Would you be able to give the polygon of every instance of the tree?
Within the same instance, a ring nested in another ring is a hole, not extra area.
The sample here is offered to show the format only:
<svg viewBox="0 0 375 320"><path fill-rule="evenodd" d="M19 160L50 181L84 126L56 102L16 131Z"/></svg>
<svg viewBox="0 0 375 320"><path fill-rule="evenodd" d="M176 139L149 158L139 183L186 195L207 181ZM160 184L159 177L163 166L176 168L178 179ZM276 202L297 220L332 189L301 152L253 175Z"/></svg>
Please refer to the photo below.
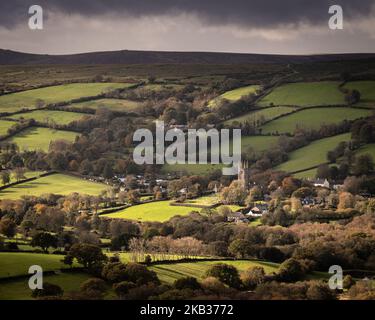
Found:
<svg viewBox="0 0 375 320"><path fill-rule="evenodd" d="M106 179L111 179L114 175L112 167L110 163L106 163L106 164L103 171L103 177Z"/></svg>
<svg viewBox="0 0 375 320"><path fill-rule="evenodd" d="M254 290L257 286L265 281L265 272L263 267L261 267L255 266L257 267L252 267L243 272L241 276L242 284L243 282L244 287L250 290Z"/></svg>
<svg viewBox="0 0 375 320"><path fill-rule="evenodd" d="M197 290L201 288L201 287L196 278L192 277L182 277L184 278L180 278L175 281L173 286L177 289L181 290L186 289Z"/></svg>
<svg viewBox="0 0 375 320"><path fill-rule="evenodd" d="M341 192L339 196L339 201L338 208L339 210L343 210L347 209L354 208L355 204L355 199L353 195L351 193L347 192Z"/></svg>
<svg viewBox="0 0 375 320"><path fill-rule="evenodd" d="M21 180L26 179L25 172L26 172L25 168L21 167L18 167L14 169L13 174L17 182L19 182Z"/></svg>
<svg viewBox="0 0 375 320"><path fill-rule="evenodd" d="M9 183L10 181L10 175L8 171L6 170L4 171L2 171L1 174L1 178L3 185L5 185Z"/></svg>
<svg viewBox="0 0 375 320"><path fill-rule="evenodd" d="M233 241L232 241L229 246L228 248L228 252L232 255L239 259L244 258L246 257L249 251L250 246L251 248L251 243L243 239L237 239Z"/></svg>
<svg viewBox="0 0 375 320"><path fill-rule="evenodd" d="M90 269L107 261L107 256L103 253L101 248L95 245L82 243L78 243L73 245L72 246L67 254L78 260L78 263L82 264L85 268Z"/></svg>
<svg viewBox="0 0 375 320"><path fill-rule="evenodd" d="M300 280L305 274L305 271L303 266L297 259L291 258L282 263L279 268L278 275L282 281L288 282L292 282Z"/></svg>
<svg viewBox="0 0 375 320"><path fill-rule="evenodd" d="M334 300L336 297L334 291L329 288L328 285L321 281L315 281L310 284L308 289L306 293L307 299L312 300Z"/></svg>
<svg viewBox="0 0 375 320"><path fill-rule="evenodd" d="M206 273L207 277L212 277L216 278L223 283L228 285L230 287L235 288L239 288L241 284L241 282L238 271L235 267L227 264L223 264L219 263L221 264L216 264L209 268Z"/></svg>
<svg viewBox="0 0 375 320"><path fill-rule="evenodd" d="M2 234L9 238L14 237L14 236L16 233L16 227L17 227L15 223L12 219L8 218L2 218L0 221L0 234Z"/></svg>
<svg viewBox="0 0 375 320"><path fill-rule="evenodd" d="M82 283L80 287L80 290L90 296L94 296L100 299L102 298L107 289L107 286L104 280L97 278L90 278Z"/></svg>
<svg viewBox="0 0 375 320"><path fill-rule="evenodd" d="M55 236L47 232L40 232L36 234L35 234L32 239L30 244L32 245L30 246L37 247L35 246L41 247L44 252L48 252L48 248L50 247L57 248L58 242L58 238Z"/></svg>
<svg viewBox="0 0 375 320"><path fill-rule="evenodd" d="M356 176L365 175L367 175L373 172L374 170L374 164L372 156L368 154L364 154L357 157L354 165L353 172Z"/></svg>

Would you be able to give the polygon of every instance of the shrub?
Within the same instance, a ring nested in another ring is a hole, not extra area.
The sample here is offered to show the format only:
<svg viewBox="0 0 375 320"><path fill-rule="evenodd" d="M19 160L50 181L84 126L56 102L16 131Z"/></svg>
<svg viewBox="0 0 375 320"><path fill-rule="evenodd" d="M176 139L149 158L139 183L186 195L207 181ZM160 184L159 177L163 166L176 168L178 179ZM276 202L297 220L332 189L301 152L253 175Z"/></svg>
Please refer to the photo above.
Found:
<svg viewBox="0 0 375 320"><path fill-rule="evenodd" d="M132 289L136 287L136 286L134 283L126 281L122 281L122 282L117 283L113 285L113 288L115 292L118 297L122 297L128 293L130 289Z"/></svg>
<svg viewBox="0 0 375 320"><path fill-rule="evenodd" d="M44 282L43 287L43 289L37 289L33 290L32 295L32 297L37 298L51 296L56 296L58 297L63 295L63 290L57 285L46 282Z"/></svg>
<svg viewBox="0 0 375 320"><path fill-rule="evenodd" d="M233 288L239 288L241 284L241 282L238 271L235 267L227 264L216 264L211 267L211 268L207 270L207 276L212 277L214 277L218 279L223 283Z"/></svg>
<svg viewBox="0 0 375 320"><path fill-rule="evenodd" d="M183 278L177 279L174 284L174 287L177 289L188 289L197 290L201 288L201 287L196 278L192 277L185 277Z"/></svg>
<svg viewBox="0 0 375 320"><path fill-rule="evenodd" d="M260 284L264 282L266 277L265 273L264 268L255 266L257 267L252 267L247 270L241 274L241 279L243 284L246 289L253 290Z"/></svg>

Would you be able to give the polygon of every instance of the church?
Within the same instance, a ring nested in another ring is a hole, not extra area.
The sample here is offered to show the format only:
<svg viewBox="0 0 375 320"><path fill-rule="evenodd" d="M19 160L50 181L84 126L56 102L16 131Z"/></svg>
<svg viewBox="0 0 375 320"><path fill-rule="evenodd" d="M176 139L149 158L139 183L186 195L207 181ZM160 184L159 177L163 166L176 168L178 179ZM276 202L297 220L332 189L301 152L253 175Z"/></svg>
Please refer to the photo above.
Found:
<svg viewBox="0 0 375 320"><path fill-rule="evenodd" d="M250 173L249 162L247 161L241 161L241 162L238 167L238 179L245 188L248 189L250 188Z"/></svg>

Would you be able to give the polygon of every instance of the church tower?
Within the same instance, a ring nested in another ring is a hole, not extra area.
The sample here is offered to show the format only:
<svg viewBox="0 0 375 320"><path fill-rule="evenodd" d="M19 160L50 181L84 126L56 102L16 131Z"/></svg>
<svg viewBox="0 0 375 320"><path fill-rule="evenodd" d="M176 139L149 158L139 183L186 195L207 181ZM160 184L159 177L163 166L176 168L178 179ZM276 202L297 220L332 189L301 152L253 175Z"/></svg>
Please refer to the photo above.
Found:
<svg viewBox="0 0 375 320"><path fill-rule="evenodd" d="M241 161L240 165L239 163L238 175L238 179L245 188L248 189L250 185L250 172L249 165L248 161Z"/></svg>

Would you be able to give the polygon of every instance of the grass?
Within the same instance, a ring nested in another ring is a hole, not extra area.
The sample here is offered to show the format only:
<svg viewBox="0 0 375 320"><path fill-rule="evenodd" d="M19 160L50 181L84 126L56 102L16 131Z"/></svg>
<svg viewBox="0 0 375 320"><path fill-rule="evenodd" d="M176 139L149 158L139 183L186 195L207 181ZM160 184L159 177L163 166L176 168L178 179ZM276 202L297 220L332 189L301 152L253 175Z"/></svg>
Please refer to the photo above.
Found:
<svg viewBox="0 0 375 320"><path fill-rule="evenodd" d="M374 160L375 160L375 144L368 144L359 148L355 153L356 156L367 154L371 155Z"/></svg>
<svg viewBox="0 0 375 320"><path fill-rule="evenodd" d="M71 104L70 107L84 108L93 109L98 109L102 107L106 108L112 111L122 111L129 112L136 111L142 104L139 102L130 100L118 99L98 99L100 100L95 100L84 102Z"/></svg>
<svg viewBox="0 0 375 320"><path fill-rule="evenodd" d="M294 151L289 154L289 160L286 162L276 167L275 169L288 172L294 172L320 165L327 162L327 152L333 150L340 142L345 141L350 141L351 137L350 133L343 134L315 141L308 145Z"/></svg>
<svg viewBox="0 0 375 320"><path fill-rule="evenodd" d="M278 264L244 260L225 260L223 261L213 261L191 262L185 263L165 264L155 265L150 267L150 269L156 272L160 280L165 283L172 284L176 280L180 278L189 276L194 277L200 280L203 279L208 269L213 265L220 263L224 263L235 266L240 272L244 271L251 267L258 266L263 267L267 273L277 272L278 268Z"/></svg>
<svg viewBox="0 0 375 320"><path fill-rule="evenodd" d="M194 199L187 200L183 203L193 204L196 205L209 206L213 205L219 202L219 201L218 197L214 195L209 195L211 196L205 196Z"/></svg>
<svg viewBox="0 0 375 320"><path fill-rule="evenodd" d="M164 164L162 170L163 173L185 173L189 175L207 175L217 170L221 170L224 166L223 164L174 164L176 165ZM261 152L269 149L276 145L279 138L278 136L252 136L248 137L241 137L241 145L242 153L254 151L255 152ZM218 146L212 150L212 154L218 154L220 151L220 146ZM230 145L230 149L232 149L233 142Z"/></svg>
<svg viewBox="0 0 375 320"><path fill-rule="evenodd" d="M2 135L6 135L8 131L8 129L12 127L12 126L16 124L16 122L4 120L0 120L0 136Z"/></svg>
<svg viewBox="0 0 375 320"><path fill-rule="evenodd" d="M0 288L0 300L32 300L31 293L28 284L28 279L17 279L19 280L8 281L1 283ZM47 275L42 278L46 282L58 285L63 289L65 294L74 291L78 291L82 283L91 277L90 275L83 273L62 273L55 275Z"/></svg>
<svg viewBox="0 0 375 320"><path fill-rule="evenodd" d="M36 108L36 104L39 99L43 100L46 104L67 101L68 101L82 97L93 96L97 95L103 92L119 88L124 88L130 86L130 84L122 83L75 83L71 84L68 84L56 86L52 86L38 89L29 90L21 92L0 96L0 112L13 112L25 108L31 109Z"/></svg>
<svg viewBox="0 0 375 320"><path fill-rule="evenodd" d="M375 106L375 81L357 81L353 82L350 82L345 85L344 88L353 90L354 89L358 90L361 94L361 99L359 103L356 105L365 106Z"/></svg>
<svg viewBox="0 0 375 320"><path fill-rule="evenodd" d="M263 133L292 133L297 129L318 129L323 125L334 124L338 124L345 120L353 120L364 117L370 116L372 112L371 110L359 109L344 107L332 107L328 108L318 108L302 110L297 112L280 118L270 122L263 126Z"/></svg>
<svg viewBox="0 0 375 320"><path fill-rule="evenodd" d="M142 204L130 207L115 213L101 215L101 217L121 219L127 219L141 221L154 221L163 222L168 220L174 216L179 215L187 215L193 211L200 211L199 209L177 206L170 206L171 201L157 201L159 202L154 202Z"/></svg>
<svg viewBox="0 0 375 320"><path fill-rule="evenodd" d="M64 257L61 255L48 254L28 253L14 253L0 252L0 278L5 278L24 275L28 275L28 270L31 265L40 265L43 269L43 271L48 271L59 270L63 268L69 268L69 266L63 264L61 261Z"/></svg>
<svg viewBox="0 0 375 320"><path fill-rule="evenodd" d="M225 124L231 125L234 121L235 122L243 123L248 122L252 124L255 123L257 127L258 126L258 122L263 123L264 121L268 121L285 114L292 112L292 111L296 109L292 107L285 107L282 106L278 107L273 107L262 110L253 111L242 116L231 119L226 121Z"/></svg>
<svg viewBox="0 0 375 320"><path fill-rule="evenodd" d="M7 140L7 142L16 143L21 151L30 150L39 150L47 152L51 141L60 140L65 140L73 142L78 134L70 131L56 130L48 128L35 127L31 127L26 129L12 137Z"/></svg>
<svg viewBox="0 0 375 320"><path fill-rule="evenodd" d="M70 123L81 119L87 115L83 113L69 112L64 111L46 110L38 110L30 112L13 115L10 117L13 119L33 119L39 122L44 123L55 123L61 125L65 125Z"/></svg>
<svg viewBox="0 0 375 320"><path fill-rule="evenodd" d="M312 179L316 178L317 170L318 169L310 169L312 170L308 170L295 174L294 173L294 177L298 178L299 179Z"/></svg>
<svg viewBox="0 0 375 320"><path fill-rule="evenodd" d="M54 174L42 178L10 187L4 190L0 191L0 199L18 199L24 196L29 195L39 196L43 194L54 194L67 195L74 192L77 192L81 194L98 195L108 187L106 185L85 180L80 178L62 174Z"/></svg>
<svg viewBox="0 0 375 320"><path fill-rule="evenodd" d="M312 106L337 105L345 105L344 95L339 91L338 87L340 83L333 81L323 81L321 82L312 82L294 83L286 84L276 88L259 102L259 105L264 107L272 105L279 106L299 106L303 107Z"/></svg>
<svg viewBox="0 0 375 320"><path fill-rule="evenodd" d="M215 107L216 102L220 100L221 99L225 99L231 101L235 101L241 99L241 97L251 94L256 93L256 91L260 89L260 85L252 85L243 87L228 91L216 98L210 101L209 104L210 107Z"/></svg>

